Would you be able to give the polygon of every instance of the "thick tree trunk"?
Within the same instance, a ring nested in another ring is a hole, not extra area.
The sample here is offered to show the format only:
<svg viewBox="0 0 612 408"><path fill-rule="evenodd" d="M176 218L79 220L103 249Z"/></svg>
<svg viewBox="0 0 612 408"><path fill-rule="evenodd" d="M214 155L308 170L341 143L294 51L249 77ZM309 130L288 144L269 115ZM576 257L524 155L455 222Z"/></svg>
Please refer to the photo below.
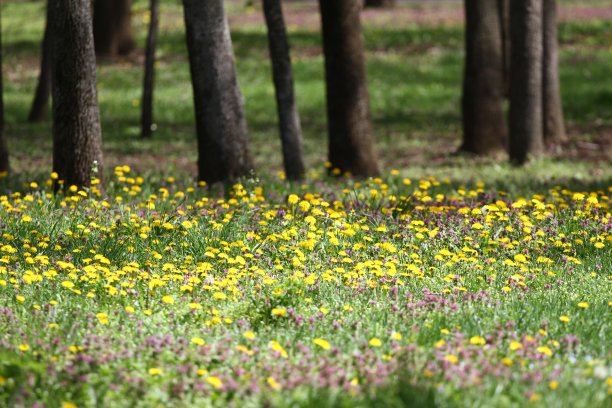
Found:
<svg viewBox="0 0 612 408"><path fill-rule="evenodd" d="M34 98L32 104L28 117L28 122L33 123L43 121L47 116L49 108L49 102L51 91L51 73L50 48L50 40L49 5L47 5L46 22L41 49L41 58L39 76Z"/></svg>
<svg viewBox="0 0 612 408"><path fill-rule="evenodd" d="M558 68L558 49L557 26L557 4L556 0L543 0L543 23L543 125L544 141L548 147L552 147L566 140L561 98L560 89L560 84Z"/></svg>
<svg viewBox="0 0 612 408"><path fill-rule="evenodd" d="M332 167L359 177L375 176L379 173L371 123L362 33L359 13L361 8L359 0L319 0L321 16L325 62L329 148L329 157Z"/></svg>
<svg viewBox="0 0 612 408"><path fill-rule="evenodd" d="M94 167L102 174L101 132L96 85L96 68L93 39L90 0L56 0L49 3L51 15L52 32L51 53L52 57L53 135L53 170L58 173L59 179L64 181L64 188L73 185L81 187L90 185Z"/></svg>
<svg viewBox="0 0 612 408"><path fill-rule="evenodd" d="M397 4L397 0L363 0L364 7L369 8L393 7Z"/></svg>
<svg viewBox="0 0 612 408"><path fill-rule="evenodd" d="M7 145L4 132L5 124L4 109L3 86L3 77L2 64L3 60L2 47L2 39L1 14L0 16L0 174L5 175L10 171L8 148Z"/></svg>
<svg viewBox="0 0 612 408"><path fill-rule="evenodd" d="M94 0L93 23L93 28L96 54L102 56L110 56L123 55L127 54L133 50L135 44L133 38L131 20L131 10L132 0Z"/></svg>
<svg viewBox="0 0 612 408"><path fill-rule="evenodd" d="M294 88L289 46L283 16L281 0L264 0L263 4L268 33L269 48L272 65L282 146L284 166L286 177L291 180L297 180L302 178L304 174L304 167L302 155L302 136L299 116L294 95Z"/></svg>
<svg viewBox="0 0 612 408"><path fill-rule="evenodd" d="M150 0L150 17L149 28L146 46L145 57L142 104L141 119L141 138L151 138L153 129L153 99L154 85L155 63L155 58L157 35L159 16L159 0Z"/></svg>
<svg viewBox="0 0 612 408"><path fill-rule="evenodd" d="M507 133L503 111L504 87L504 69L502 31L502 26L497 4L490 0L465 0L466 30L465 42L466 46L466 56L464 72L462 105L463 125L463 143L460 150L481 155L485 155L498 150L505 150L507 145Z"/></svg>
<svg viewBox="0 0 612 408"><path fill-rule="evenodd" d="M187 42L193 88L198 142L198 179L210 183L229 181L246 174L252 169L252 162L249 154L246 118L244 114L243 99L237 82L233 51L228 24L222 0L183 0Z"/></svg>
<svg viewBox="0 0 612 408"><path fill-rule="evenodd" d="M511 5L511 61L509 125L510 135L510 160L516 164L524 164L530 156L540 154L543 149L542 98L542 58L543 54L542 45L542 0L512 0Z"/></svg>

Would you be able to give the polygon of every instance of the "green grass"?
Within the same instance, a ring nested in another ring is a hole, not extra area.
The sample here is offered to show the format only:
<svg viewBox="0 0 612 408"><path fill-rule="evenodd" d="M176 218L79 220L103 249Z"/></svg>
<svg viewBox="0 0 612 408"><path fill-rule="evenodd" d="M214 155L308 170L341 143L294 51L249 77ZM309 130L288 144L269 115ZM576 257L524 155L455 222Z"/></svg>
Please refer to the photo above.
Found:
<svg viewBox="0 0 612 408"><path fill-rule="evenodd" d="M531 185L535 194L501 192L492 186L454 183L429 178L410 182L395 174L365 183L316 177L301 185L288 185L279 180L245 180L223 195L182 182L145 180L120 168L101 197L95 188L73 196L51 195L48 180L29 185L25 193L0 196L2 227L0 251L0 405L27 406L40 402L55 406L70 402L79 406L325 406L342 407L411 406L550 406L605 407L612 391L609 350L610 326L610 187L582 186L581 190Z"/></svg>

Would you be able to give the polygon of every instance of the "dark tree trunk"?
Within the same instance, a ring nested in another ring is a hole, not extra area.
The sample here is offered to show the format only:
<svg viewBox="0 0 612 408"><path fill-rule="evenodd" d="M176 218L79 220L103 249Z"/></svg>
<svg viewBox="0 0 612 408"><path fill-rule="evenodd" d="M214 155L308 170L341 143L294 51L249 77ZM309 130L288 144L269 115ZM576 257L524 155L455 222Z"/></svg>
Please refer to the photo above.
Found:
<svg viewBox="0 0 612 408"><path fill-rule="evenodd" d="M151 138L153 129L153 97L154 85L155 63L155 58L157 35L159 16L159 0L150 0L150 20L145 55L145 61L143 87L142 107L141 116L141 138Z"/></svg>
<svg viewBox="0 0 612 408"><path fill-rule="evenodd" d="M463 143L460 150L481 155L485 155L498 150L505 150L507 143L507 133L503 111L504 87L504 66L503 53L502 26L497 4L490 0L465 0L466 30L465 42L466 46L466 56L464 72L462 105L463 125Z"/></svg>
<svg viewBox="0 0 612 408"><path fill-rule="evenodd" d="M0 173L4 175L8 174L10 170L8 149L4 133L5 123L4 110L3 87L2 59L2 40L1 13L0 16Z"/></svg>
<svg viewBox="0 0 612 408"><path fill-rule="evenodd" d="M543 0L543 75L542 79L543 83L543 126L544 141L548 147L552 147L566 140L559 79L558 64L557 12L557 4L556 0Z"/></svg>
<svg viewBox="0 0 612 408"><path fill-rule="evenodd" d="M55 0L49 3L51 16L52 31L51 53L52 57L53 135L53 170L58 173L59 179L64 181L64 188L73 185L80 187L89 186L95 166L102 175L101 131L96 86L96 68L92 29L90 0Z"/></svg>
<svg viewBox="0 0 612 408"><path fill-rule="evenodd" d="M397 4L397 0L364 0L363 3L365 8L371 8L392 7L396 5Z"/></svg>
<svg viewBox="0 0 612 408"><path fill-rule="evenodd" d="M269 48L272 65L282 146L284 166L286 177L291 180L297 180L302 178L304 174L304 167L302 155L302 139L299 115L295 101L292 70L289 47L282 9L281 0L264 0L263 4L268 33Z"/></svg>
<svg viewBox="0 0 612 408"><path fill-rule="evenodd" d="M252 169L252 162L249 155L246 119L244 113L243 99L237 82L233 51L228 24L222 0L183 0L187 42L192 80L196 118L198 145L198 179L210 183L230 181L246 174Z"/></svg>
<svg viewBox="0 0 612 408"><path fill-rule="evenodd" d="M511 43L510 38L510 0L498 0L498 9L501 28L501 35L503 58L504 82L504 96L508 98L509 89L510 67Z"/></svg>
<svg viewBox="0 0 612 408"><path fill-rule="evenodd" d="M509 128L510 132L510 160L516 164L524 164L530 156L540 154L543 149L542 98L542 65L543 49L542 10L542 0L512 0L511 5L511 60Z"/></svg>
<svg viewBox="0 0 612 408"><path fill-rule="evenodd" d="M359 177L375 176L379 173L371 123L362 33L359 13L361 8L359 0L319 0L322 23L323 42L325 61L328 129L329 145L329 157L332 167Z"/></svg>
<svg viewBox="0 0 612 408"><path fill-rule="evenodd" d="M39 76L34 98L28 117L28 122L39 122L46 119L49 108L49 102L51 91L51 73L50 48L50 40L49 5L47 5L46 21L42 44L41 45L41 58Z"/></svg>
<svg viewBox="0 0 612 408"><path fill-rule="evenodd" d="M93 23L93 27L95 47L96 54L102 56L110 56L123 55L127 54L133 50L134 44L131 21L131 10L132 0L94 0Z"/></svg>

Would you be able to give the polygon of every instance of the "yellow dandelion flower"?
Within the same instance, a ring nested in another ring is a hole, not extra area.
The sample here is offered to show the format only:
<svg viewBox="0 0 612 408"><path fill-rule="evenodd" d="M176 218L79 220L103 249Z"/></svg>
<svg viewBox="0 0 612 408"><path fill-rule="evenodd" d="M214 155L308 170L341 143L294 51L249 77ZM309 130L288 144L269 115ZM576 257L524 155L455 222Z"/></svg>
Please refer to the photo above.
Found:
<svg viewBox="0 0 612 408"><path fill-rule="evenodd" d="M523 348L523 344L517 341L512 341L509 347L511 351L515 351Z"/></svg>
<svg viewBox="0 0 612 408"><path fill-rule="evenodd" d="M256 334L252 331L251 332L250 330L243 333L243 337L249 340L254 340L256 338Z"/></svg>
<svg viewBox="0 0 612 408"><path fill-rule="evenodd" d="M162 302L166 304L173 304L174 302L174 298L172 296L168 295L162 297Z"/></svg>
<svg viewBox="0 0 612 408"><path fill-rule="evenodd" d="M23 352L26 352L30 350L30 346L26 344L20 344L18 347L19 350Z"/></svg>
<svg viewBox="0 0 612 408"><path fill-rule="evenodd" d="M323 339L319 338L315 338L313 341L314 344L324 349L324 350L328 350L332 347L331 346L329 342Z"/></svg>
<svg viewBox="0 0 612 408"><path fill-rule="evenodd" d="M191 339L191 343L198 345L203 345L205 344L205 340L199 337L192 337Z"/></svg>
<svg viewBox="0 0 612 408"><path fill-rule="evenodd" d="M553 353L551 349L545 346L541 346L536 349L537 352L545 355L549 357L551 357Z"/></svg>
<svg viewBox="0 0 612 408"><path fill-rule="evenodd" d="M571 317L567 316L563 315L564 316L560 316L559 320L564 323L569 323L571 319L569 318Z"/></svg>
<svg viewBox="0 0 612 408"><path fill-rule="evenodd" d="M75 286L73 282L69 281L63 281L61 284L62 287L69 289L73 288Z"/></svg>
<svg viewBox="0 0 612 408"><path fill-rule="evenodd" d="M479 336L474 336L470 338L469 342L473 345L484 345L486 344L486 340L483 337Z"/></svg>
<svg viewBox="0 0 612 408"><path fill-rule="evenodd" d="M392 339L398 341L402 339L402 337L401 333L397 332L393 332L391 336Z"/></svg>
<svg viewBox="0 0 612 408"><path fill-rule="evenodd" d="M151 367L148 371L149 375L154 376L158 376L162 374L163 372L164 371L160 368L156 367L152 368Z"/></svg>
<svg viewBox="0 0 612 408"><path fill-rule="evenodd" d="M286 313L286 309L282 308L274 308L271 313L275 316L284 316Z"/></svg>
<svg viewBox="0 0 612 408"><path fill-rule="evenodd" d="M290 205L294 205L298 203L299 202L299 198L297 195L293 194L290 194L288 198L288 202Z"/></svg>
<svg viewBox="0 0 612 408"><path fill-rule="evenodd" d="M509 367L513 365L513 360L507 357L503 357L501 361L502 364Z"/></svg>
<svg viewBox="0 0 612 408"><path fill-rule="evenodd" d="M65 401L63 401L62 404L62 408L77 408L77 405L71 402Z"/></svg>
<svg viewBox="0 0 612 408"><path fill-rule="evenodd" d="M213 297L214 299L223 300L227 298L227 295L225 293L221 292L215 292L213 295Z"/></svg>
<svg viewBox="0 0 612 408"><path fill-rule="evenodd" d="M267 378L267 384L274 390L279 390L283 387L271 376Z"/></svg>
<svg viewBox="0 0 612 408"><path fill-rule="evenodd" d="M583 309L587 309L589 307L589 303L585 302L580 302L576 305L579 307Z"/></svg>
<svg viewBox="0 0 612 408"><path fill-rule="evenodd" d="M380 339L376 338L373 338L369 340L368 344L373 347L380 347L382 346L382 342Z"/></svg>
<svg viewBox="0 0 612 408"><path fill-rule="evenodd" d="M106 313L101 312L96 314L96 318L97 318L100 324L105 325L109 324L108 314Z"/></svg>
<svg viewBox="0 0 612 408"><path fill-rule="evenodd" d="M207 377L206 381L216 389L219 389L223 387L223 383L221 379L218 377L214 376L211 376Z"/></svg>
<svg viewBox="0 0 612 408"><path fill-rule="evenodd" d="M559 384L557 381L553 380L554 381L550 381L548 385L550 389L554 391L555 390L558 388Z"/></svg>
<svg viewBox="0 0 612 408"><path fill-rule="evenodd" d="M454 355L446 355L444 358L446 361L452 364L457 364L459 361L458 357Z"/></svg>

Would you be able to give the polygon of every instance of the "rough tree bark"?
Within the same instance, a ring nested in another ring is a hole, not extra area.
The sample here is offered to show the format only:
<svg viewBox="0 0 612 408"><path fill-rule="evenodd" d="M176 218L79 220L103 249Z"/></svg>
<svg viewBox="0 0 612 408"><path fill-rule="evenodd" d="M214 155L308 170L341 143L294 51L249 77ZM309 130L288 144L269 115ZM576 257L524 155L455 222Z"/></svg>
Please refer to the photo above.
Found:
<svg viewBox="0 0 612 408"><path fill-rule="evenodd" d="M39 76L32 105L28 117L28 122L33 123L43 121L47 116L49 109L49 102L51 91L51 73L50 48L50 40L49 5L47 1L47 7L45 28L41 48L41 56Z"/></svg>
<svg viewBox="0 0 612 408"><path fill-rule="evenodd" d="M500 150L505 150L507 145L507 133L503 111L504 87L504 68L502 26L496 2L489 0L465 0L466 30L465 42L466 52L463 85L462 107L463 141L460 151L468 152L480 155L485 155Z"/></svg>
<svg viewBox="0 0 612 408"><path fill-rule="evenodd" d="M510 160L517 165L523 165L530 156L541 154L543 147L542 101L542 65L543 49L542 10L542 0L512 0L511 5L511 53L510 88L509 97L510 101L509 122L510 146Z"/></svg>
<svg viewBox="0 0 612 408"><path fill-rule="evenodd" d="M323 44L325 61L328 131L329 145L329 157L332 167L359 177L375 176L379 173L371 123L362 33L359 13L361 8L360 0L319 0L322 23Z"/></svg>
<svg viewBox="0 0 612 408"><path fill-rule="evenodd" d="M565 130L560 89L560 84L558 68L558 49L557 26L557 4L556 0L543 0L543 72L542 76L543 86L543 135L545 143L548 147L552 147L566 140Z"/></svg>
<svg viewBox="0 0 612 408"><path fill-rule="evenodd" d="M123 55L127 54L133 50L135 45L133 38L131 19L131 10L132 0L94 0L93 23L94 41L96 54L102 56L110 56Z"/></svg>
<svg viewBox="0 0 612 408"><path fill-rule="evenodd" d="M102 175L101 130L96 85L96 69L93 39L90 0L56 0L49 3L51 16L52 31L51 52L52 57L53 137L53 169L64 182L64 188L73 185L80 187L89 186L92 176L92 169L96 166ZM56 190L61 186L55 185Z"/></svg>
<svg viewBox="0 0 612 408"><path fill-rule="evenodd" d="M143 86L143 94L141 108L141 138L151 138L153 130L153 99L154 85L155 63L155 57L159 16L159 0L150 0L150 17L149 28L146 46Z"/></svg>
<svg viewBox="0 0 612 408"><path fill-rule="evenodd" d="M198 179L210 183L232 180L249 172L253 168L249 152L246 119L244 114L243 99L237 82L233 51L228 24L222 0L183 0L187 42L195 105L198 146Z"/></svg>
<svg viewBox="0 0 612 408"><path fill-rule="evenodd" d="M6 141L4 132L5 124L4 109L3 88L2 53L2 40L1 13L0 15L0 173L6 174L10 171L9 156L8 149Z"/></svg>
<svg viewBox="0 0 612 408"><path fill-rule="evenodd" d="M276 94L277 107L283 154L284 169L287 178L291 180L297 180L302 178L305 172L302 155L302 138L300 121L294 94L294 88L290 52L282 9L281 0L263 0L264 13L268 30L268 37L270 56L272 64L273 76Z"/></svg>

